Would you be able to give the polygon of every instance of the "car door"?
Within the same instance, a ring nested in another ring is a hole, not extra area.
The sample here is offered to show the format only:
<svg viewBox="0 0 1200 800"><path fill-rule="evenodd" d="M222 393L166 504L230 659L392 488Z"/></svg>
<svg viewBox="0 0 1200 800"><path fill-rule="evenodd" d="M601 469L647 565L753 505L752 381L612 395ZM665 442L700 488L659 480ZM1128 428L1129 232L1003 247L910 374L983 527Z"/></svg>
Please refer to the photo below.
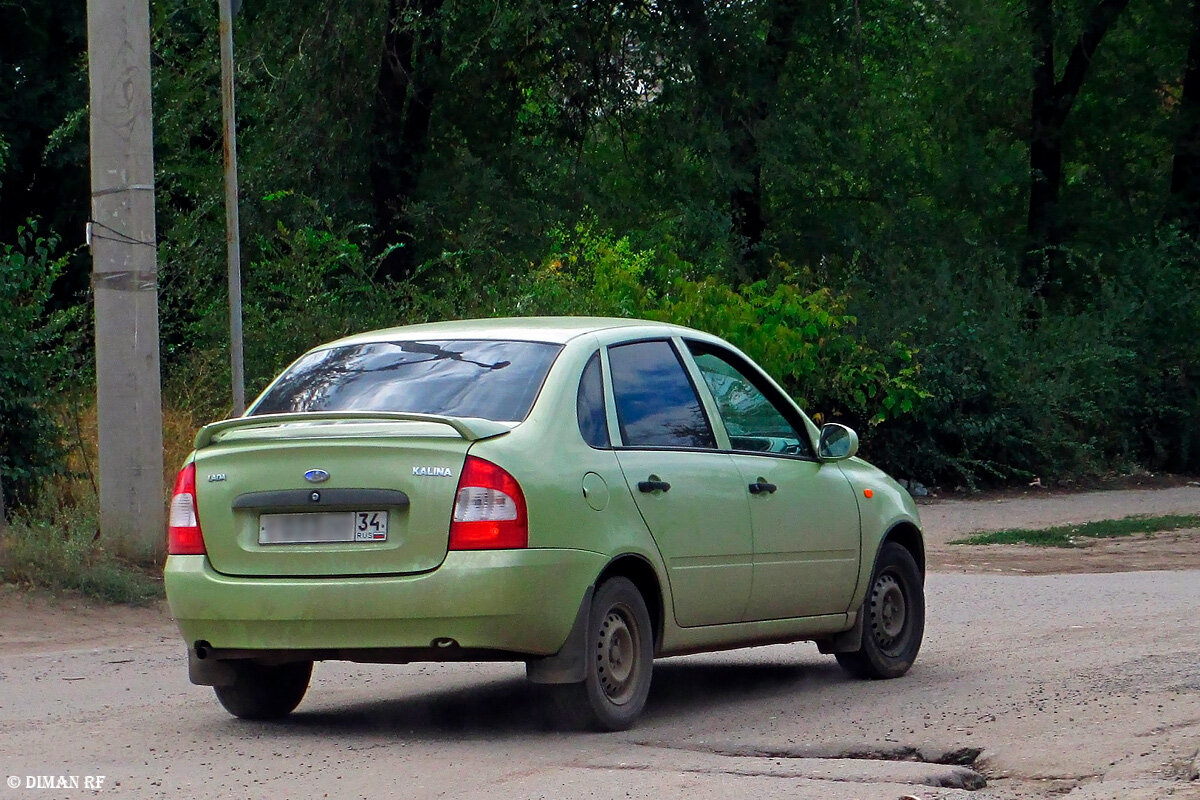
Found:
<svg viewBox="0 0 1200 800"><path fill-rule="evenodd" d="M673 342L666 340L650 340L609 346L607 352L617 427L617 458L640 512L666 563L676 622L685 627L737 622L743 618L752 583L752 543L747 496L740 474L730 455L717 450L711 424Z"/></svg>
<svg viewBox="0 0 1200 800"><path fill-rule="evenodd" d="M749 497L754 552L752 589L745 618L751 621L846 612L856 587L861 551L861 530L857 501L851 484L837 465L818 462L798 412L759 371L734 352L708 343L688 342L688 348L712 397L728 437L733 459Z"/></svg>

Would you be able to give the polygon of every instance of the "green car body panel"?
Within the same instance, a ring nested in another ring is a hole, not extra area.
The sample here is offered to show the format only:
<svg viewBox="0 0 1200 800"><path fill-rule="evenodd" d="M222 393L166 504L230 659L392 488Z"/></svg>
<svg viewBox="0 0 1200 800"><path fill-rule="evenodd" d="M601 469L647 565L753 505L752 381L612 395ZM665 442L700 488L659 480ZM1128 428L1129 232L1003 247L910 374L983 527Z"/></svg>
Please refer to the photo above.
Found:
<svg viewBox="0 0 1200 800"><path fill-rule="evenodd" d="M923 573L924 556L917 510L907 492L888 476L855 457L823 461L815 457L821 432L793 403L785 410L804 441L787 445L797 453L750 453L734 447L718 401L687 349L718 348L736 364L749 359L718 338L682 327L630 320L583 318L527 318L418 325L349 337L317 350L392 341L491 340L550 343L559 349L527 414L520 420L459 419L431 414L340 411L242 417L209 425L196 436L197 448L186 461L195 467L195 502L205 553L168 556L164 574L170 608L194 659L206 652L279 661L295 657L382 661L542 658L562 653L600 580L618 573L634 581L650 609L656 656L807 639L827 641L856 627L882 541L891 536L909 548ZM625 447L609 347L632 342L667 342L674 349L711 426L714 447L699 449ZM448 540L459 477L468 456L496 464L520 484L527 509L528 546L513 549L449 550ZM332 498L333 510L387 512L387 540L265 544L261 515L311 511L305 493ZM577 412L583 371L599 357L608 444L585 442ZM770 396L787 397L769 377L754 368L753 382ZM193 669L196 682L219 683L215 675ZM670 484L669 491L638 488L655 479ZM305 478L311 469L328 476L317 485Z"/></svg>

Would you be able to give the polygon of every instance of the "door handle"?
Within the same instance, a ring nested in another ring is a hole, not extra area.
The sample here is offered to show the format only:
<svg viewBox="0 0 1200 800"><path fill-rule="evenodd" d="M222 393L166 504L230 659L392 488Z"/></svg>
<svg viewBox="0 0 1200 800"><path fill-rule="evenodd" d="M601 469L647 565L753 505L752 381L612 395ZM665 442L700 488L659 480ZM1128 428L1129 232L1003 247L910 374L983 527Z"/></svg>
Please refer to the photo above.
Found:
<svg viewBox="0 0 1200 800"><path fill-rule="evenodd" d="M640 481L637 485L640 492L647 493L651 493L657 491L667 492L672 487L670 483L659 479L652 475L648 480Z"/></svg>
<svg viewBox="0 0 1200 800"><path fill-rule="evenodd" d="M749 484L748 489L751 494L758 494L765 493L772 494L777 491L778 486L760 479L754 483Z"/></svg>

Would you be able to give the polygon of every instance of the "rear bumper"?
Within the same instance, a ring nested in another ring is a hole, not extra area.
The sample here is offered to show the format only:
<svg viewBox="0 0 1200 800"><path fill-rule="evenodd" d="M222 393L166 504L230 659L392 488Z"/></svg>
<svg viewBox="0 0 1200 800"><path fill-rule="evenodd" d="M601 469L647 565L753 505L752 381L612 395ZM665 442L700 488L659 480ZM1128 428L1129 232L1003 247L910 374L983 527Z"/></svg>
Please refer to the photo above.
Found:
<svg viewBox="0 0 1200 800"><path fill-rule="evenodd" d="M164 572L169 607L190 649L202 641L216 649L271 651L304 650L426 649L451 639L459 648L541 656L556 653L568 636L584 593L607 563L603 555L583 550L539 549L451 552L439 568L423 574L385 577L291 578L230 577L213 571L206 556L170 556Z"/></svg>

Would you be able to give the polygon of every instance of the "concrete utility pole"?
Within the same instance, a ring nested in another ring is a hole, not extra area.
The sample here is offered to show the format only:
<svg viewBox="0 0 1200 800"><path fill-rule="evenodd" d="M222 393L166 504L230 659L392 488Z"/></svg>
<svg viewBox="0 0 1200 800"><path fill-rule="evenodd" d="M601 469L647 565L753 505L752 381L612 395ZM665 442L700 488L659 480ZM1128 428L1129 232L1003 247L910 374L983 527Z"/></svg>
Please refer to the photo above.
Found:
<svg viewBox="0 0 1200 800"><path fill-rule="evenodd" d="M165 530L154 193L148 0L87 0L88 26L92 208L89 229L93 258L99 433L100 524L105 543L119 555L144 562L161 558L165 548Z"/></svg>

